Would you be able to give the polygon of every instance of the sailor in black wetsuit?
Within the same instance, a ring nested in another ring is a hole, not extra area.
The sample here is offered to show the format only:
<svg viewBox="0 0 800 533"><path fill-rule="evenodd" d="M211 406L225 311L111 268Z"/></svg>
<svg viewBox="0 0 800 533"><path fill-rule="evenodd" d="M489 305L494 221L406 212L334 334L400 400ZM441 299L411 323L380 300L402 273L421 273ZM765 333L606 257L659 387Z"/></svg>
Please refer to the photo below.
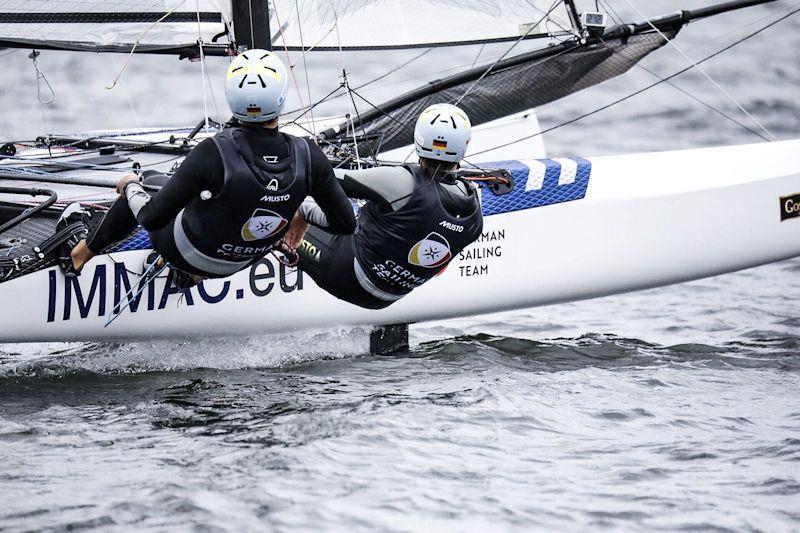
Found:
<svg viewBox="0 0 800 533"><path fill-rule="evenodd" d="M311 201L304 202L294 219L286 241L293 246L299 245L302 269L310 275L318 285L336 297L362 307L376 309L387 307L441 272L458 253L480 236L483 224L479 194L475 186L453 175L464 155L470 136L470 122L463 110L448 104L438 104L427 108L420 116L415 127L415 143L421 164L350 171L338 175L348 197L368 200L358 213L356 232L351 236L334 235L323 211Z"/></svg>
<svg viewBox="0 0 800 533"><path fill-rule="evenodd" d="M236 120L235 125L200 143L192 150L172 177L151 198L134 175L123 176L117 187L122 196L114 203L102 222L87 239L78 243L62 261L66 275L77 275L88 259L128 235L140 224L148 231L154 248L170 266L198 280L231 275L267 254L284 235L295 212L309 193L315 199L325 216L331 233L350 234L356 226L352 209L326 157L312 141L278 132L278 119L288 88L286 69L278 57L267 51L255 49L240 54L230 65L227 76L226 97Z"/></svg>

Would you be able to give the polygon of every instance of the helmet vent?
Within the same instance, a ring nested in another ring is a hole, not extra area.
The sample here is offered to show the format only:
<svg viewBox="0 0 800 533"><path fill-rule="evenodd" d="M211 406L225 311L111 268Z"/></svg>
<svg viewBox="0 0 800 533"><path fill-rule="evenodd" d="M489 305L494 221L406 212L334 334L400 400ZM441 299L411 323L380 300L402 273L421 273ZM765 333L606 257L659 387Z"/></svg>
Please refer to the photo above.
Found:
<svg viewBox="0 0 800 533"><path fill-rule="evenodd" d="M451 114L450 119L452 123L453 129L457 129L457 127L453 116Z"/></svg>
<svg viewBox="0 0 800 533"><path fill-rule="evenodd" d="M261 83L262 88L266 88L267 85L266 84L263 79L261 75L257 75L258 78Z"/></svg>
<svg viewBox="0 0 800 533"><path fill-rule="evenodd" d="M433 119L430 123L432 126L436 121L441 115L442 114L437 114Z"/></svg>
<svg viewBox="0 0 800 533"><path fill-rule="evenodd" d="M239 84L239 88L242 88L246 80L248 75L246 74L245 74Z"/></svg>

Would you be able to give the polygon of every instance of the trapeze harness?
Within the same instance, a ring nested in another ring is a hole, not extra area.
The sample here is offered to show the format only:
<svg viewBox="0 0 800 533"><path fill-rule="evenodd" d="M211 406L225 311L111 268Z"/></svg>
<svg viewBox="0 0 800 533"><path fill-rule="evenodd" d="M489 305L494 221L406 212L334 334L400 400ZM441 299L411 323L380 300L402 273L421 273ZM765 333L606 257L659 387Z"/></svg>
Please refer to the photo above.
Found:
<svg viewBox="0 0 800 533"><path fill-rule="evenodd" d="M289 157L281 160L254 157L238 128L231 128L218 133L213 139L222 157L224 168L224 185L219 194L208 199L195 198L177 215L173 228L174 244L182 259L191 267L209 277L224 277L243 269L254 260L265 255L287 230L291 218L309 192L310 160L309 147L303 139L283 134L289 148Z"/></svg>
<svg viewBox="0 0 800 533"><path fill-rule="evenodd" d="M477 194L470 184L466 184L470 194L461 198L469 211L461 217L452 214L443 206L441 185L431 180L419 165L410 165L405 167L413 176L413 188L407 202L395 211L383 212L377 201L369 201L359 212L356 231L352 236L333 236L316 227L311 227L301 248L301 266L324 289L339 298L363 307L377 309L390 305L437 275L468 245L480 236L482 229L482 214ZM345 192L351 193L345 181Z"/></svg>

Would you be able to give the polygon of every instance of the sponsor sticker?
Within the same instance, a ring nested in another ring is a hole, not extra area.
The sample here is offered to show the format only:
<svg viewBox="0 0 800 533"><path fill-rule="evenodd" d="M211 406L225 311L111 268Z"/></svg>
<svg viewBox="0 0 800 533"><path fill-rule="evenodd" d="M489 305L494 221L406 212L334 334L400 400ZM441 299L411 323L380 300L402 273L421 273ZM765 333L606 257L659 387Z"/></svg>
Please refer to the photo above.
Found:
<svg viewBox="0 0 800 533"><path fill-rule="evenodd" d="M780 211L781 221L793 218L800 217L800 193L796 193L792 195L780 197Z"/></svg>
<svg viewBox="0 0 800 533"><path fill-rule="evenodd" d="M282 230L288 224L287 220L277 213L273 211L259 208L255 210L252 216L242 227L241 234L243 240L248 241L262 240L268 238Z"/></svg>
<svg viewBox="0 0 800 533"><path fill-rule="evenodd" d="M415 244L408 253L408 262L414 265L429 268L436 268L448 262L452 256L449 243L444 237L435 232L431 232L426 237Z"/></svg>

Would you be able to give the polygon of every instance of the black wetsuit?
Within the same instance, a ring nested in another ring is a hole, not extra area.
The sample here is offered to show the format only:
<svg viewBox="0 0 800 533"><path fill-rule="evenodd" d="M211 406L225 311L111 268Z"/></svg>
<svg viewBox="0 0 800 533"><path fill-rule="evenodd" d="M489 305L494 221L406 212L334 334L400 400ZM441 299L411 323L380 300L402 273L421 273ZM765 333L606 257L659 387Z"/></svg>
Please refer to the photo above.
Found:
<svg viewBox="0 0 800 533"><path fill-rule="evenodd" d="M341 183L349 197L369 200L359 211L357 231L352 235L335 235L327 229L325 217L313 204L305 202L300 211L312 226L300 248L301 268L309 274L319 286L338 298L365 308L381 309L398 300L442 271L461 250L479 236L482 230L482 217L478 192L470 183L449 176L439 181L433 182L420 166L345 172Z"/></svg>
<svg viewBox="0 0 800 533"><path fill-rule="evenodd" d="M295 140L308 146L308 151L276 130L250 126L233 128L224 144L207 138L192 150L175 173L157 193L149 198L136 183L134 194L120 197L112 206L100 225L90 235L87 242L90 251L97 253L125 238L139 225L148 231L154 248L172 265L186 272L207 277L224 277L224 272L213 272L199 268L197 261L187 262L186 249L175 239L186 236L202 255L217 260L241 261L244 267L248 259L260 257L268 252L268 245L278 240L285 232L293 212L308 194L316 200L330 222L329 232L340 234L353 233L355 222L351 206L340 186L326 157L313 142L306 139ZM287 171L288 160L301 161L306 157L307 167L302 173L297 169ZM280 222L273 230L260 232L262 221L265 228L274 221ZM296 179L291 174L302 175L304 180ZM176 216L181 224L176 233ZM293 152L302 152L292 160ZM225 162L221 150L227 151ZM242 226L242 217L249 220Z"/></svg>

